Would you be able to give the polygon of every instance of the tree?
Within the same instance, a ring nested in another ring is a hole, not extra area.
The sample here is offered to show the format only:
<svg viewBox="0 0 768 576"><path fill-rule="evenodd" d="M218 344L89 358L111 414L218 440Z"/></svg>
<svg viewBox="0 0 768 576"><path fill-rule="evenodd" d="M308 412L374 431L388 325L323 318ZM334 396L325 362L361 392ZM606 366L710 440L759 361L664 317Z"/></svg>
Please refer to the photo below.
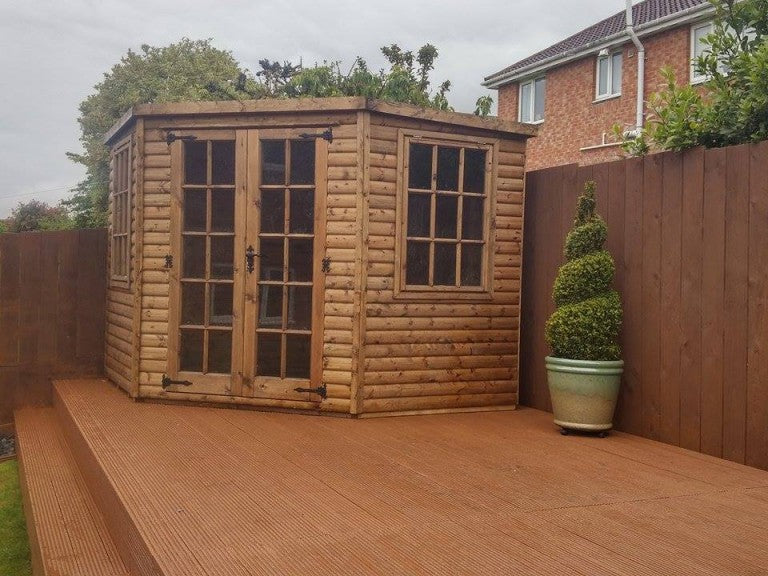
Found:
<svg viewBox="0 0 768 576"><path fill-rule="evenodd" d="M242 69L231 53L213 47L208 39L195 41L184 38L177 43L160 48L142 45L139 52L129 50L95 87L95 91L80 104L80 140L84 149L84 154L68 153L70 159L85 166L87 176L75 189L74 195L66 204L72 210L77 227L98 227L107 225L109 165L108 152L103 142L104 135L130 107L140 103L155 103L190 100L197 101L253 98L261 95L263 88Z"/></svg>
<svg viewBox="0 0 768 576"><path fill-rule="evenodd" d="M768 0L710 0L715 7L714 31L704 39L709 49L695 61L696 72L707 77L703 93L695 87L677 82L671 70L662 71L666 81L664 89L650 97L648 105L650 113L647 128L635 142L625 140L624 147L629 152L645 153L650 143L663 150L680 150L696 146L719 147L768 139Z"/></svg>
<svg viewBox="0 0 768 576"><path fill-rule="evenodd" d="M53 207L44 202L36 200L32 200L25 203L19 203L17 207L12 211L8 231L13 232L24 232L42 230L60 230L73 228L73 222L64 206L59 206Z"/></svg>

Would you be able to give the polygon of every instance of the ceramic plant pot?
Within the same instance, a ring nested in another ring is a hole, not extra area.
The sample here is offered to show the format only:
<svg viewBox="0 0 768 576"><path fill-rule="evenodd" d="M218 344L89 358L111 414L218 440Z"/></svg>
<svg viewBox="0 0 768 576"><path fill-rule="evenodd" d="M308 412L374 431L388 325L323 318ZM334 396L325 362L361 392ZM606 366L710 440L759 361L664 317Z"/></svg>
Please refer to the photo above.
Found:
<svg viewBox="0 0 768 576"><path fill-rule="evenodd" d="M594 361L574 360L547 356L545 360L548 374L548 384L551 397L555 423L562 428L564 433L570 430L591 431L606 431L611 429L624 365L624 361Z"/></svg>

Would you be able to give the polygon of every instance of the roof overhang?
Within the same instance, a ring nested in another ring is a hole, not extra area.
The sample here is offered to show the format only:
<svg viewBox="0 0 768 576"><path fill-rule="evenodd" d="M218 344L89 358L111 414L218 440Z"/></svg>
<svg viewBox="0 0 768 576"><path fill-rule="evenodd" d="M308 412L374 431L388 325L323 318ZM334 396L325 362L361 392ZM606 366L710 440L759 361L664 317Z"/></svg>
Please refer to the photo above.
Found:
<svg viewBox="0 0 768 576"><path fill-rule="evenodd" d="M367 111L383 114L495 132L514 134L523 138L535 136L538 130L533 126L494 117L483 117L472 114L426 108L409 104L397 103L362 97L336 97L330 98L270 99L250 100L182 102L137 105L128 110L121 118L104 136L104 142L109 145L118 140L130 129L138 118L159 117L179 117L201 115L213 115L230 116L248 114L298 115L305 113L335 113Z"/></svg>
<svg viewBox="0 0 768 576"><path fill-rule="evenodd" d="M486 88L497 89L504 85L543 73L550 69L598 52L604 48L609 48L630 38L625 29L619 32L584 45L577 49L559 54L506 73L500 72L485 78L482 84ZM705 3L664 17L634 28L636 35L641 38L647 37L658 32L692 22L714 14L715 10L713 4Z"/></svg>

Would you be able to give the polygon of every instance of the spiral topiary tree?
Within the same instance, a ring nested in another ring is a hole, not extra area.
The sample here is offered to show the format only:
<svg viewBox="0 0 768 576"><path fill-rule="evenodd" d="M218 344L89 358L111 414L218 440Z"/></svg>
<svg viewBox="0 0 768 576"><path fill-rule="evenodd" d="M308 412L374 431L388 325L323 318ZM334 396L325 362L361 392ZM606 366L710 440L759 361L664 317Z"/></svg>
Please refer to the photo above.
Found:
<svg viewBox="0 0 768 576"><path fill-rule="evenodd" d="M565 250L566 263L560 268L554 284L553 298L557 308L546 323L546 338L554 357L581 360L613 361L621 359L621 351L618 340L622 319L622 307L618 293L612 289L615 266L612 256L603 247L607 234L606 224L595 211L595 183L590 181L585 184L585 191L579 198L573 227L566 237Z"/></svg>

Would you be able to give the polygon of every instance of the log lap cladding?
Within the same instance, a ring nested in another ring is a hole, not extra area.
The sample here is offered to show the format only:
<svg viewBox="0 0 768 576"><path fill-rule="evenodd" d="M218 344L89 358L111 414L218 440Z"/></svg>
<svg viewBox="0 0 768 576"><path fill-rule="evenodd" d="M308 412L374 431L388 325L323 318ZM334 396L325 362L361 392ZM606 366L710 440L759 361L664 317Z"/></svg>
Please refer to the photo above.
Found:
<svg viewBox="0 0 768 576"><path fill-rule="evenodd" d="M525 141L535 130L517 123L359 98L144 104L131 109L106 137L111 150L110 239L106 372L133 397L244 405L368 416L401 413L514 408L518 397L518 343L523 217Z"/></svg>

